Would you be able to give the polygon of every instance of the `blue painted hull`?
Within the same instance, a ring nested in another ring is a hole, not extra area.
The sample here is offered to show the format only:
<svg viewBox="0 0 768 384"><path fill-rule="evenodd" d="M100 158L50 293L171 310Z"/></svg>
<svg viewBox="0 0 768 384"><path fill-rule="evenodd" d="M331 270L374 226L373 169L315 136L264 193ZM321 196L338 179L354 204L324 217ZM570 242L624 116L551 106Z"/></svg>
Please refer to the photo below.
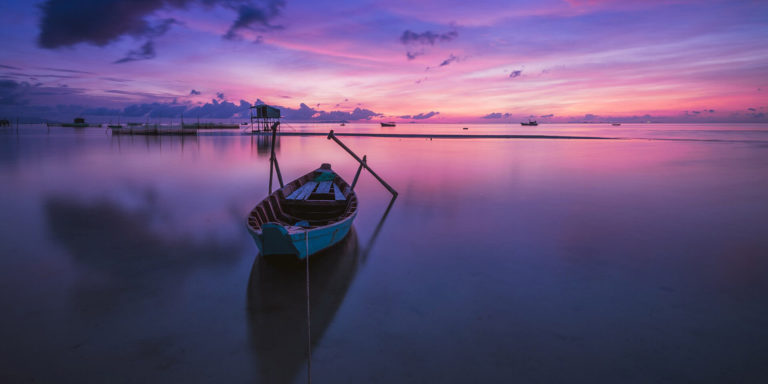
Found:
<svg viewBox="0 0 768 384"><path fill-rule="evenodd" d="M266 223L260 231L250 231L262 255L282 255L289 256L293 255L299 259L305 259L307 254L312 255L336 244L345 238L348 234L356 213L344 220L327 226L305 230L299 227L288 227L275 223Z"/></svg>

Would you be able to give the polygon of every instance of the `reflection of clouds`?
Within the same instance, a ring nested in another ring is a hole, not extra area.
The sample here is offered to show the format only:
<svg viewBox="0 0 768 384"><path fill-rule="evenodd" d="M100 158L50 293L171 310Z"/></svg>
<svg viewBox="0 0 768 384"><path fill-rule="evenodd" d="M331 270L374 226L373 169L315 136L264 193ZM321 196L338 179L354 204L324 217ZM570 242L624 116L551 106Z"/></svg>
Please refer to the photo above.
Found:
<svg viewBox="0 0 768 384"><path fill-rule="evenodd" d="M47 200L44 205L48 226L53 238L64 246L81 271L80 285L76 292L76 299L85 310L99 310L110 309L133 299L150 295L161 287L172 286L182 277L196 269L235 262L241 248L237 243L226 243L202 236L187 234L171 228L159 230L151 224L156 214L149 199L149 206L134 210L128 210L109 200L89 202L57 196Z"/></svg>
<svg viewBox="0 0 768 384"><path fill-rule="evenodd" d="M284 263L258 256L255 260L248 283L248 321L252 348L259 361L260 376L265 383L277 383L290 382L306 363L307 330L306 325L306 281L305 264L296 262ZM333 319L342 302L359 266L358 241L354 226L348 236L337 245L312 257L310 261L310 292L312 335L312 348L316 346Z"/></svg>

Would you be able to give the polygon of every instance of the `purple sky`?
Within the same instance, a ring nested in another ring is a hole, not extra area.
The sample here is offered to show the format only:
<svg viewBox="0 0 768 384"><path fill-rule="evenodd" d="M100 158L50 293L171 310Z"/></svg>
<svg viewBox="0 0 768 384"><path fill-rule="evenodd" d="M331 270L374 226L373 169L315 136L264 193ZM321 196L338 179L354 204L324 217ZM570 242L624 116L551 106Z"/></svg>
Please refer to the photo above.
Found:
<svg viewBox="0 0 768 384"><path fill-rule="evenodd" d="M0 27L4 50L0 60L0 117L29 116L45 117L96 116L177 117L182 113L206 117L235 118L258 100L282 107L285 117L295 120L385 120L508 122L530 117L553 122L595 120L700 122L713 121L768 122L768 1L608 1L604 0L468 1L123 0L50 0L41 2L5 1L0 6L5 21Z"/></svg>

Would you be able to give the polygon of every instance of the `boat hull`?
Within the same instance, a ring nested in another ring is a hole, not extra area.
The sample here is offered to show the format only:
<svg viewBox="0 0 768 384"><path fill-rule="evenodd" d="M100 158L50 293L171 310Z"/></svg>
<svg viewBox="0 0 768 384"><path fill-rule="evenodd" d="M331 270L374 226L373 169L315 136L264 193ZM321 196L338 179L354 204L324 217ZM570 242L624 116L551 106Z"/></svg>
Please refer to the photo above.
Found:
<svg viewBox="0 0 768 384"><path fill-rule="evenodd" d="M303 231L289 231L285 226L275 223L264 224L261 231L250 232L263 256L279 256L296 257L300 259L306 259L308 250L310 255L317 253L338 243L348 235L353 221L356 216L356 212L347 219L329 226Z"/></svg>

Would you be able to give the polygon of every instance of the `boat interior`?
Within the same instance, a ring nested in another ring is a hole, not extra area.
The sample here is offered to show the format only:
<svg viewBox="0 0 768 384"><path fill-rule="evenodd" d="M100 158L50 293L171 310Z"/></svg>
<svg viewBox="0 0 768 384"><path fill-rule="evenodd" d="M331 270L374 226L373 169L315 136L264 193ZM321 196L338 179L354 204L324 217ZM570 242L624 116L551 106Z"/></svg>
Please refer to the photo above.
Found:
<svg viewBox="0 0 768 384"><path fill-rule="evenodd" d="M355 194L347 183L324 164L321 168L307 174L277 190L255 207L251 212L248 218L248 224L255 230L260 230L263 224L270 222L278 223L285 226L300 226L306 228L313 228L328 225L342 220L353 214L357 207L357 199Z"/></svg>

